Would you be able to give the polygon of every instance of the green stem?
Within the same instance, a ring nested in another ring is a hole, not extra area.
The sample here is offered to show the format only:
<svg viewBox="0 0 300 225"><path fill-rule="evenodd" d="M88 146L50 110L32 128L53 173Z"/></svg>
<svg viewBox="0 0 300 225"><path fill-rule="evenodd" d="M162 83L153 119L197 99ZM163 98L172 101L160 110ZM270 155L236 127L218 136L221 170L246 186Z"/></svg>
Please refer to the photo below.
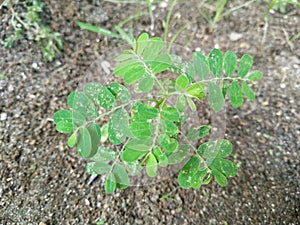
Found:
<svg viewBox="0 0 300 225"><path fill-rule="evenodd" d="M169 26L172 13L174 8L177 1L178 0L173 0L172 4L167 15L165 27L164 34L164 42L167 43L167 39Z"/></svg>

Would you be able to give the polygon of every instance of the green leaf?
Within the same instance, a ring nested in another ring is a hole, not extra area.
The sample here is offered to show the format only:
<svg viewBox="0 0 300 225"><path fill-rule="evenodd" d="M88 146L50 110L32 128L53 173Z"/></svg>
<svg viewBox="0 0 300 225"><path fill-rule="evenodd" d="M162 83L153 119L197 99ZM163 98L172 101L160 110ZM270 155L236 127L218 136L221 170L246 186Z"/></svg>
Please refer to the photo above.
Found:
<svg viewBox="0 0 300 225"><path fill-rule="evenodd" d="M69 133L73 132L76 128L72 122L65 121L61 121L57 123L56 126L56 130L62 133Z"/></svg>
<svg viewBox="0 0 300 225"><path fill-rule="evenodd" d="M117 154L112 150L108 148L98 148L96 154L91 157L90 159L94 161L111 161L116 159L117 158Z"/></svg>
<svg viewBox="0 0 300 225"><path fill-rule="evenodd" d="M214 177L214 178L219 185L222 186L226 186L227 184L227 180L226 178L220 171L216 170L212 170L212 174Z"/></svg>
<svg viewBox="0 0 300 225"><path fill-rule="evenodd" d="M262 74L260 71L256 71L252 72L249 76L248 79L252 81L257 81L261 79L263 75Z"/></svg>
<svg viewBox="0 0 300 225"><path fill-rule="evenodd" d="M111 37L120 39L121 37L120 35L109 30L96 26L86 23L82 22L78 22L78 26L82 29L88 30L93 32L102 34L103 35Z"/></svg>
<svg viewBox="0 0 300 225"><path fill-rule="evenodd" d="M106 140L107 142L108 136L108 126L109 128L108 124L104 124L101 128L101 141L103 144Z"/></svg>
<svg viewBox="0 0 300 225"><path fill-rule="evenodd" d="M225 54L224 59L224 67L225 73L227 76L231 76L235 71L237 64L237 58L236 54L231 51L227 51Z"/></svg>
<svg viewBox="0 0 300 225"><path fill-rule="evenodd" d="M195 52L193 56L193 60L195 73L199 78L203 80L207 78L208 78L209 74L209 66L208 62L206 58L203 54L202 52Z"/></svg>
<svg viewBox="0 0 300 225"><path fill-rule="evenodd" d="M146 161L146 172L149 177L155 177L157 172L157 161L155 156L153 155L155 154L150 153L147 158Z"/></svg>
<svg viewBox="0 0 300 225"><path fill-rule="evenodd" d="M243 97L242 92L237 80L234 80L231 84L229 88L230 100L231 103L234 108L236 108L240 107L243 103Z"/></svg>
<svg viewBox="0 0 300 225"><path fill-rule="evenodd" d="M81 113L75 111L65 110L60 110L56 112L55 113L53 119L56 124L62 121L63 121L67 123L73 123L74 126L79 126L85 124L86 121L84 117ZM60 125L63 126L63 123Z"/></svg>
<svg viewBox="0 0 300 225"><path fill-rule="evenodd" d="M184 65L183 70L185 74L188 77L189 81L189 82L193 82L194 81L194 77L195 71L193 64L190 62L188 62Z"/></svg>
<svg viewBox="0 0 300 225"><path fill-rule="evenodd" d="M130 69L133 67L141 65L141 64L138 60L134 59L129 59L131 60L127 60L120 63L115 67L114 72L116 76L123 76L124 78L125 74L130 73Z"/></svg>
<svg viewBox="0 0 300 225"><path fill-rule="evenodd" d="M186 99L191 110L194 112L196 111L196 106L192 99L190 97L186 97Z"/></svg>
<svg viewBox="0 0 300 225"><path fill-rule="evenodd" d="M77 138L76 133L73 133L68 139L68 145L69 147L73 147L76 143Z"/></svg>
<svg viewBox="0 0 300 225"><path fill-rule="evenodd" d="M203 125L196 129L193 129L188 133L187 138L190 140L196 140L204 137L208 135L210 130L211 130L212 127L211 126Z"/></svg>
<svg viewBox="0 0 300 225"><path fill-rule="evenodd" d="M224 139L219 139L221 140L206 142L200 145L197 150L198 154L205 158L211 159L217 157L225 158L225 157L229 156L232 152L232 145L229 141Z"/></svg>
<svg viewBox="0 0 300 225"><path fill-rule="evenodd" d="M157 117L158 115L158 109L156 108L149 107L143 103L137 102L132 108L132 112L135 118L138 118L140 120L144 120L153 119Z"/></svg>
<svg viewBox="0 0 300 225"><path fill-rule="evenodd" d="M108 131L108 135L110 142L116 145L120 144L124 141L127 136L130 136L129 127L129 116L124 108L122 108L115 110L115 111L112 115L109 124Z"/></svg>
<svg viewBox="0 0 300 225"><path fill-rule="evenodd" d="M175 151L178 147L178 142L177 140L166 135L160 135L158 138L158 142L163 149L167 152L171 152Z"/></svg>
<svg viewBox="0 0 300 225"><path fill-rule="evenodd" d="M254 91L250 88L246 82L247 81L243 81L242 84L242 91L245 96L250 100L254 100L255 99L255 95Z"/></svg>
<svg viewBox="0 0 300 225"><path fill-rule="evenodd" d="M179 173L178 178L178 182L181 188L190 188L192 184L193 178L193 177L199 170L200 163L200 159L198 157L194 156L195 157L190 158L182 168Z"/></svg>
<svg viewBox="0 0 300 225"><path fill-rule="evenodd" d="M187 145L179 145L177 150L173 152L167 157L168 159L168 164L173 165L173 164L177 164L179 163L189 155L190 151L190 146L186 144Z"/></svg>
<svg viewBox="0 0 300 225"><path fill-rule="evenodd" d="M139 85L139 89L143 92L147 92L151 91L153 87L154 81L153 77L149 76L144 77L140 82Z"/></svg>
<svg viewBox="0 0 300 225"><path fill-rule="evenodd" d="M114 193L114 192L116 188L116 179L113 173L111 173L107 175L104 187L105 191L107 194L111 194Z"/></svg>
<svg viewBox="0 0 300 225"><path fill-rule="evenodd" d="M75 111L76 111L88 118L93 118L97 117L98 112L92 101L82 92L71 92L68 97L68 106Z"/></svg>
<svg viewBox="0 0 300 225"><path fill-rule="evenodd" d="M172 64L170 57L168 54L163 54L159 55L150 61L150 66L152 70L153 73L159 73L164 71L169 68ZM147 60L146 61L147 63Z"/></svg>
<svg viewBox="0 0 300 225"><path fill-rule="evenodd" d="M122 154L122 160L126 162L133 162L138 160L143 157L148 153L149 149L147 150L138 150L127 148L126 147Z"/></svg>
<svg viewBox="0 0 300 225"><path fill-rule="evenodd" d="M128 60L118 65L115 69L115 74L118 76L124 76L124 82L128 84L131 84L139 80L145 73L145 69L143 65L143 64L134 60Z"/></svg>
<svg viewBox="0 0 300 225"><path fill-rule="evenodd" d="M216 169L221 172L227 177L233 177L237 174L238 170L236 164L231 161L222 158L218 158L218 157L214 159L214 160L210 166L210 167L212 170L216 170Z"/></svg>
<svg viewBox="0 0 300 225"><path fill-rule="evenodd" d="M203 83L198 82L196 83L195 83L189 86L186 91L186 94L199 100L201 100L205 99L206 96Z"/></svg>
<svg viewBox="0 0 300 225"><path fill-rule="evenodd" d="M102 100L98 98L99 94L103 87L104 86L94 83L87 83L84 88L84 94L89 98L94 101L97 105L100 105Z"/></svg>
<svg viewBox="0 0 300 225"><path fill-rule="evenodd" d="M142 168L142 167L138 161L133 161L135 162L125 162L126 171L127 171L130 176L136 176L140 174L141 174Z"/></svg>
<svg viewBox="0 0 300 225"><path fill-rule="evenodd" d="M119 61L117 62L121 61L128 60L132 58L133 58L134 55L129 53L125 53L121 54L115 58L115 61Z"/></svg>
<svg viewBox="0 0 300 225"><path fill-rule="evenodd" d="M147 138L151 136L151 132L150 125L148 122L141 120L135 120L130 126L130 130L134 137L138 139L142 139Z"/></svg>
<svg viewBox="0 0 300 225"><path fill-rule="evenodd" d="M104 174L110 171L111 169L111 165L108 164L104 162L99 161L97 162L89 162L86 167L86 169L87 173L92 174L97 174L99 175Z"/></svg>
<svg viewBox="0 0 300 225"><path fill-rule="evenodd" d="M152 151L156 158L159 163L160 166L164 167L168 165L168 159L165 153L163 153L159 147L155 146Z"/></svg>
<svg viewBox="0 0 300 225"><path fill-rule="evenodd" d="M131 96L131 95L127 88L120 84L116 82L111 82L108 87L108 89L116 98L122 102L128 102L130 100Z"/></svg>
<svg viewBox="0 0 300 225"><path fill-rule="evenodd" d="M189 83L189 79L184 75L179 75L181 76L177 77L175 84L176 89L177 91L181 91L185 89Z"/></svg>
<svg viewBox="0 0 300 225"><path fill-rule="evenodd" d="M176 107L179 112L184 112L186 110L187 106L186 100L184 95L178 95L176 101Z"/></svg>
<svg viewBox="0 0 300 225"><path fill-rule="evenodd" d="M199 189L202 185L203 184L203 180L207 173L206 169L202 169L204 170L198 170L192 177L191 183L191 187L195 189Z"/></svg>
<svg viewBox="0 0 300 225"><path fill-rule="evenodd" d="M222 93L225 100L226 93L227 95L228 86L226 81L224 79L222 82Z"/></svg>
<svg viewBox="0 0 300 225"><path fill-rule="evenodd" d="M253 57L247 54L246 54L242 56L240 63L238 72L238 76L243 78L249 71L253 63Z"/></svg>
<svg viewBox="0 0 300 225"><path fill-rule="evenodd" d="M208 61L209 61L210 69L214 77L218 77L221 74L223 65L223 59L222 52L218 49L213 49L210 53Z"/></svg>
<svg viewBox="0 0 300 225"><path fill-rule="evenodd" d="M117 184L121 185L118 187L122 188L125 188L129 186L130 185L130 181L127 173L124 168L120 164L116 163L114 166L113 171L113 173L116 179Z"/></svg>
<svg viewBox="0 0 300 225"><path fill-rule="evenodd" d="M98 94L99 105L104 108L109 109L107 108L112 108L115 102L115 97L107 88L102 86L100 89L99 93Z"/></svg>
<svg viewBox="0 0 300 225"><path fill-rule="evenodd" d="M90 134L92 147L91 148L91 152L89 157L91 157L96 154L97 151L100 143L101 135L101 131L99 125L95 123L93 123L87 128Z"/></svg>
<svg viewBox="0 0 300 225"><path fill-rule="evenodd" d="M180 117L178 112L176 108L172 107L164 107L161 112L162 118L166 120L178 122Z"/></svg>
<svg viewBox="0 0 300 225"><path fill-rule="evenodd" d="M149 39L147 45L144 50L144 59L146 60L150 60L155 58L162 50L164 46L162 39L156 37L154 38Z"/></svg>
<svg viewBox="0 0 300 225"><path fill-rule="evenodd" d="M92 149L92 142L90 134L88 129L84 127L80 129L78 136L78 144L77 142L78 154L82 157L87 158L91 157Z"/></svg>
<svg viewBox="0 0 300 225"><path fill-rule="evenodd" d="M179 131L178 127L172 122L167 120L162 120L160 126L162 133L165 133L170 136L172 135L176 135Z"/></svg>
<svg viewBox="0 0 300 225"><path fill-rule="evenodd" d="M216 156L224 158L230 155L232 152L233 147L231 143L230 142L230 141L223 139L219 139L221 140L217 140L217 146L216 144L218 151L218 155Z"/></svg>
<svg viewBox="0 0 300 225"><path fill-rule="evenodd" d="M224 102L224 98L222 92L220 88L217 84L212 81L209 84L208 89L208 93L209 91L208 97L211 108L215 111L219 111L223 108Z"/></svg>
<svg viewBox="0 0 300 225"><path fill-rule="evenodd" d="M138 54L136 55L141 55L143 52L148 43L149 37L150 36L146 33L143 33L138 37L137 42L137 47L135 51Z"/></svg>

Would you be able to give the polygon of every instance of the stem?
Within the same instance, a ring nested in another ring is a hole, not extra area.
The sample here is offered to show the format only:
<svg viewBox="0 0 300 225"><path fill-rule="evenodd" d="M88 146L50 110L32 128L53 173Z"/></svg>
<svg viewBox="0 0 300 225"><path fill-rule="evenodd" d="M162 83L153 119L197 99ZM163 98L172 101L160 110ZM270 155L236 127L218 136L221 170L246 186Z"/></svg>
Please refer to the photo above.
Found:
<svg viewBox="0 0 300 225"><path fill-rule="evenodd" d="M148 9L151 21L150 29L153 30L154 28L154 18L152 10L152 5L151 0L147 0Z"/></svg>
<svg viewBox="0 0 300 225"><path fill-rule="evenodd" d="M169 26L172 13L173 10L177 1L178 0L173 0L172 4L169 11L167 15L165 28L164 33L164 42L167 43L167 38Z"/></svg>

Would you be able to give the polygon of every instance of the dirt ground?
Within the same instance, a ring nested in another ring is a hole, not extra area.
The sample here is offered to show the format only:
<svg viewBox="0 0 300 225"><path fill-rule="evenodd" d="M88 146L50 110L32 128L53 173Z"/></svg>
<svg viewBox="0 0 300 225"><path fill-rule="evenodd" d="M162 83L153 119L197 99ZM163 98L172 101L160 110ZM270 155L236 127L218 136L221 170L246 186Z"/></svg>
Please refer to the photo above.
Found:
<svg viewBox="0 0 300 225"><path fill-rule="evenodd" d="M288 39L299 31L300 12L289 8L285 15L275 12L270 14L267 21L260 19L267 4L256 3L233 12L219 21L213 31L209 33L208 24L200 15L194 5L196 1L188 1L176 4L171 22L170 37L187 21L193 21L190 27L178 38L177 44L183 46L188 43L184 50L188 53L198 48L207 54L214 47L219 47L222 51L231 50L241 57L245 52L254 56L254 68L262 71L265 78L254 87L258 98L252 102L247 101L241 109L226 108L226 137L234 143L235 161L241 163L237 177L229 180L228 186L221 188L214 182L197 190L176 189L177 184L176 177L142 187L131 187L124 191L118 191L113 195L105 195L102 185L103 180L99 177L88 185L89 176L85 171L86 161L78 157L76 150L67 147L67 136L56 132L52 119L55 110L66 108L66 96L77 87L89 73L97 76L97 62L106 54L108 63L113 59L109 57L124 42L79 29L76 21L85 21L111 30L119 22L137 11L140 7L134 4L121 4L99 1L47 0L45 4L46 13L42 15L43 21L54 30L61 33L64 41L63 53L53 63L44 63L37 43L24 39L20 41L11 50L0 46L0 72L8 77L0 80L0 224L95 224L100 221L104 224L191 224L300 224L300 178L299 174L300 126L300 42L299 38L292 42ZM149 15L143 16L133 23L133 31L135 36L144 31L162 37L168 7L157 5L154 10L155 26L151 31ZM3 7L0 11L0 40L7 36L10 16ZM235 0L227 4L226 9L231 8L245 1ZM162 196L172 191L171 199L159 200ZM140 10L147 10L145 4Z"/></svg>

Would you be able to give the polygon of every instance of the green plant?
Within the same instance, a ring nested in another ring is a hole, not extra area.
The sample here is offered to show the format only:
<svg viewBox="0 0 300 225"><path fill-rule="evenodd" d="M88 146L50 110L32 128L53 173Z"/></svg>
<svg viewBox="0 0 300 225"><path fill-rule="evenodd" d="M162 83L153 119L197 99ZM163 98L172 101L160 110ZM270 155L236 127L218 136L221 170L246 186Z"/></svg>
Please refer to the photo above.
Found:
<svg viewBox="0 0 300 225"><path fill-rule="evenodd" d="M230 9L224 12L223 13L224 8L227 3L227 0L205 0L198 5L198 10L199 12L202 16L209 24L210 31L213 31L217 22L225 16L231 13L256 1L258 0L251 0ZM215 12L213 17L211 12Z"/></svg>
<svg viewBox="0 0 300 225"><path fill-rule="evenodd" d="M263 18L266 19L268 15L271 10L276 10L283 14L287 13L286 12L286 6L289 4L294 5L295 8L299 8L300 6L300 2L299 4L298 0L267 0L264 2L269 2L269 3L266 10L263 15Z"/></svg>
<svg viewBox="0 0 300 225"><path fill-rule="evenodd" d="M44 5L41 1L37 0L31 0L21 1L15 0L17 1L8 1L2 5L9 9L11 13L11 25L15 33L6 38L3 42L4 46L9 48L13 47L15 41L17 41L23 38L25 34L29 40L33 40L37 42L40 47L43 54L43 58L47 61L53 61L57 53L59 53L63 46L63 43L59 33L53 32L47 27L43 25L39 14L43 12ZM15 11L14 7L18 5L21 6L26 10L21 13Z"/></svg>
<svg viewBox="0 0 300 225"><path fill-rule="evenodd" d="M198 188L202 185L207 184L214 178L217 183L222 186L227 185L227 178L235 176L238 168L235 163L226 158L232 153L232 145L228 140L222 139L214 141L203 141L203 138L208 136L212 128L209 124L193 127L193 122L188 122L187 113L189 109L194 112L198 109L195 102L200 102L207 98L213 111L220 111L225 103L225 97L229 94L230 103L235 108L241 106L244 100L243 95L251 100L255 99L255 95L249 84L261 79L263 74L257 70L248 75L254 59L248 54L242 55L236 75L237 55L228 50L223 57L221 50L213 49L207 58L202 52L194 52L192 62L184 62L179 56L166 53L166 46L161 38L149 38L148 34L144 33L134 40L132 48L115 58L119 64L115 67L114 74L123 78L125 84L132 88L137 97L132 99L132 93L123 85L113 81L107 86L95 83L87 83L82 91L72 92L68 97L67 103L70 109L57 111L53 116L57 131L64 133L73 133L69 136L68 143L70 147L77 146L78 154L82 157L90 160L86 167L88 174L101 174L106 176L104 188L107 193L113 193L116 188L124 189L130 185L130 176L135 176L141 173L144 166L148 177L156 177L158 168L185 162L178 175L178 183L181 188ZM194 143L202 140L199 146ZM187 125L187 129L182 128Z"/></svg>

